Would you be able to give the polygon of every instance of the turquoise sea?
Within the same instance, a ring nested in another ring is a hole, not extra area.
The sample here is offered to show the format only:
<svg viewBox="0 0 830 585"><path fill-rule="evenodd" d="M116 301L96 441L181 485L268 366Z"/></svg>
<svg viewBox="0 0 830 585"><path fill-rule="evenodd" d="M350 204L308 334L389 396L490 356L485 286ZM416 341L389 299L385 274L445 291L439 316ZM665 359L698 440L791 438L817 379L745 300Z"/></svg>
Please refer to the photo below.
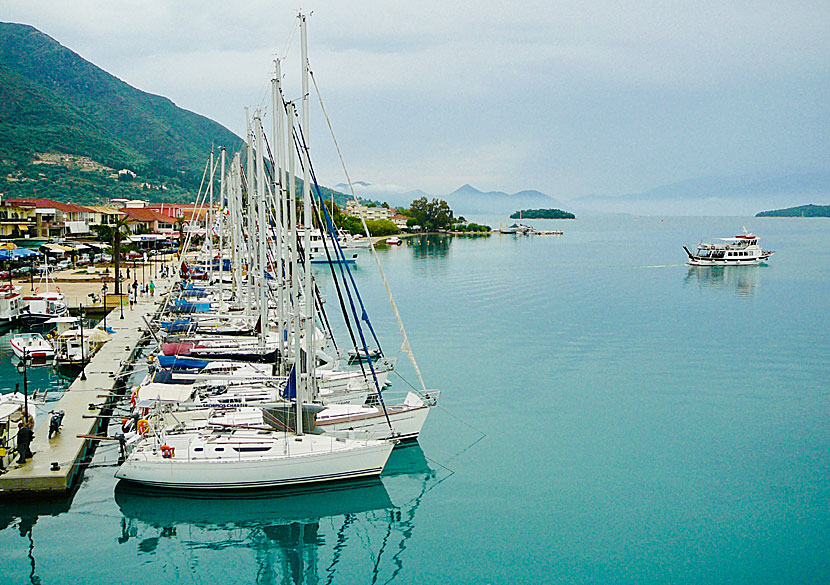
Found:
<svg viewBox="0 0 830 585"><path fill-rule="evenodd" d="M127 489L113 480L115 447L101 447L71 500L43 503L0 502L0 583L94 583L263 583L402 584L629 583L782 584L830 582L830 224L823 219L609 217L533 223L543 229L563 228L564 236L428 237L379 252L427 386L443 391L417 445L397 449L382 479L325 491L189 497ZM681 245L740 233L744 225L776 252L767 266L699 269L687 267ZM354 275L387 355L398 355L400 375L391 378L395 392L418 379L399 350L401 338L371 258L364 251ZM336 296L324 267L318 274L333 325L336 321ZM9 387L17 375L4 354L1 374ZM499 218L476 218L498 226Z"/></svg>

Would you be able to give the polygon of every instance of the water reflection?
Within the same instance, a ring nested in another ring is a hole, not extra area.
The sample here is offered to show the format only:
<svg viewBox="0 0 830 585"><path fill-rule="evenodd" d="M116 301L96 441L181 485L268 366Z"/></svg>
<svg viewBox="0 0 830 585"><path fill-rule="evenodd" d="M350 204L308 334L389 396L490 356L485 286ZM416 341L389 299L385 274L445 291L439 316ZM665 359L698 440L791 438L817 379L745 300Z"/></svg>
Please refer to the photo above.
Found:
<svg viewBox="0 0 830 585"><path fill-rule="evenodd" d="M760 274L761 266L689 266L688 272L684 279L684 285L696 284L700 287L727 288L734 288L736 293L740 296L749 296L753 294L755 288L760 284Z"/></svg>
<svg viewBox="0 0 830 585"><path fill-rule="evenodd" d="M444 234L427 234L423 235L417 235L403 240L413 253L415 258L427 258L442 257L447 255L452 241L452 236Z"/></svg>
<svg viewBox="0 0 830 585"><path fill-rule="evenodd" d="M242 548L252 552L256 568L252 580L257 583L299 583L385 582L397 575L403 566L403 553L414 528L415 513L434 473L427 463L420 446L415 445L394 451L382 481L378 479L309 490L255 492L238 495L204 493L186 494L137 488L121 482L115 488L115 501L122 514L119 544L133 543L139 556L155 554L161 547L176 544L192 551L233 549L238 554ZM393 504L386 487L386 482L395 484L396 492L403 491L404 501ZM408 484L411 479L415 485L400 485L402 477Z"/></svg>
<svg viewBox="0 0 830 585"><path fill-rule="evenodd" d="M20 536L26 541L28 562L29 566L28 575L29 582L33 584L41 584L41 579L37 574L37 567L35 551L36 536L34 528L41 518L57 516L68 511L72 502L72 498L58 498L60 499L43 502L36 502L17 500L13 502L7 502L0 510L0 533L17 522L17 530Z"/></svg>

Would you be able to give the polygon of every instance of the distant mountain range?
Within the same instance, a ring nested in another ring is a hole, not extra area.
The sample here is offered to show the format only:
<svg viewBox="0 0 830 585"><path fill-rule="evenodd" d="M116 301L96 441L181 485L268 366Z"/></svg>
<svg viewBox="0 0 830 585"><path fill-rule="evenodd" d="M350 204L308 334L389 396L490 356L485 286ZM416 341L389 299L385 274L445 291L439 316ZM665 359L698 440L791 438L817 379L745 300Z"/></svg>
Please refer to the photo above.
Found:
<svg viewBox="0 0 830 585"><path fill-rule="evenodd" d="M242 145L241 139L223 126L205 117L178 107L167 98L140 91L94 65L31 26L11 23L0 23L0 191L10 196L34 195L81 201L109 196L129 195L129 184L113 185L98 174L125 167L139 174L135 190L140 191L142 182L166 186L157 196L169 199L174 192L197 189L211 147L225 146L232 154ZM32 165L39 159L35 153L71 155L67 157L48 157L52 163ZM94 162L80 171L77 157L85 157ZM142 198L153 198L152 189Z"/></svg>
<svg viewBox="0 0 830 585"><path fill-rule="evenodd" d="M511 194L499 191L483 192L467 184L448 194L430 194L420 190L404 191L373 185L367 182L359 181L353 183L357 195L364 199L390 203L394 207L408 207L413 200L423 197L443 199L450 205L456 216L462 215L507 214L526 208L540 208L563 207L563 204L543 193L533 190L526 190ZM349 193L348 185L342 183L335 186L335 190Z"/></svg>
<svg viewBox="0 0 830 585"><path fill-rule="evenodd" d="M576 198L571 201L572 205L581 209L599 212L655 214L694 215L754 215L760 210L773 207L784 207L802 204L808 201L830 201L830 171L810 171L812 172L743 175L699 178L662 186L642 192L616 196L602 195L593 195Z"/></svg>

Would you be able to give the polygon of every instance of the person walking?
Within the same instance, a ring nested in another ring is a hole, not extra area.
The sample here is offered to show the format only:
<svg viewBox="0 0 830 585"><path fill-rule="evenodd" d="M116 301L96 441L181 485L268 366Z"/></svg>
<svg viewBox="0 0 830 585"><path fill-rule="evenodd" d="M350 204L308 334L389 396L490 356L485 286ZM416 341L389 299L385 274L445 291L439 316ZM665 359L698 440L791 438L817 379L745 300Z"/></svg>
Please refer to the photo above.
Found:
<svg viewBox="0 0 830 585"><path fill-rule="evenodd" d="M136 302L136 292L135 288L133 288L129 295L129 297L130 309L133 310L135 302Z"/></svg>
<svg viewBox="0 0 830 585"><path fill-rule="evenodd" d="M151 279L149 282L149 289L150 297L154 297L155 285L153 281Z"/></svg>

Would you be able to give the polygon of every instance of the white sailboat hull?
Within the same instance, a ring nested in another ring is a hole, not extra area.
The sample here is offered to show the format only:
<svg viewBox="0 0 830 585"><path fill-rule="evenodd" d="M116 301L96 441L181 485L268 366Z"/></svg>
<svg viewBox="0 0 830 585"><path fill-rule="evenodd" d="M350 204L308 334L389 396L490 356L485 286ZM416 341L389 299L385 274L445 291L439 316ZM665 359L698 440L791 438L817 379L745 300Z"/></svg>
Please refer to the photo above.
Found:
<svg viewBox="0 0 830 585"><path fill-rule="evenodd" d="M345 408L337 406L329 406L316 416L316 426L327 432L354 432L355 437L365 436L370 439L383 440L393 439L403 441L417 440L432 405L424 402L410 392L405 402L398 405L387 406L386 415L382 407Z"/></svg>
<svg viewBox="0 0 830 585"><path fill-rule="evenodd" d="M159 449L153 449L151 438L137 446L115 474L117 478L149 486L178 489L248 489L300 485L376 476L382 472L394 444L381 441L352 441L323 436L306 435L300 438L290 434L267 441L271 448L263 455L264 444L257 445L249 441L220 440L196 441L183 437L167 436L167 444L174 449L174 456L165 459ZM194 445L201 445L204 451L194 451ZM216 449L219 445L224 450L220 456Z"/></svg>

